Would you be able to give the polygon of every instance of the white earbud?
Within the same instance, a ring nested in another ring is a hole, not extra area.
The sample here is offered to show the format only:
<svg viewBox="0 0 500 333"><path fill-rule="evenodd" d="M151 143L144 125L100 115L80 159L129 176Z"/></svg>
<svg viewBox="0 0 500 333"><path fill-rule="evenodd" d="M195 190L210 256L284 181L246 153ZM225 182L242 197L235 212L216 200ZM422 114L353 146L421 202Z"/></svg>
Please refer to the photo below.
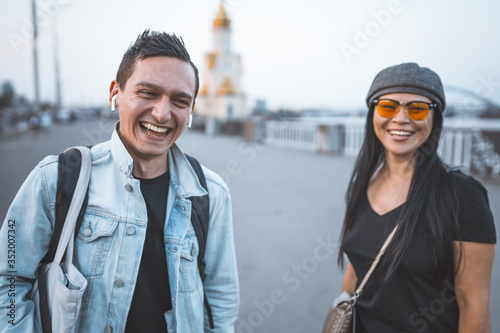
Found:
<svg viewBox="0 0 500 333"><path fill-rule="evenodd" d="M116 101L117 95L114 95L111 100L111 110L113 113L116 109Z"/></svg>
<svg viewBox="0 0 500 333"><path fill-rule="evenodd" d="M193 117L191 113L189 116L188 125L187 123L187 128L191 128L192 124L192 121Z"/></svg>

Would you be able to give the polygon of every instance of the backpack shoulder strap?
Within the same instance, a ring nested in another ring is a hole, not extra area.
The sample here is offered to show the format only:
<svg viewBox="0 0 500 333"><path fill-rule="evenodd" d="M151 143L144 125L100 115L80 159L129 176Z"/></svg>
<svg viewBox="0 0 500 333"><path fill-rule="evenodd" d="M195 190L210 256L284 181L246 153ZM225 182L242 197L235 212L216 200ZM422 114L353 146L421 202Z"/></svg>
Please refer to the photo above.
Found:
<svg viewBox="0 0 500 333"><path fill-rule="evenodd" d="M80 174L82 162L82 155L79 149L69 149L62 153L58 157L58 175L56 195L56 204L54 229L47 253L41 261L41 265L39 266L39 270L43 270L45 265L53 261L57 250L65 222ZM51 333L52 330L46 285L46 278L44 272L38 271L38 279L40 315L43 333ZM80 228L87 205L88 201L88 187L81 207L78 216L75 226L74 236L75 238Z"/></svg>
<svg viewBox="0 0 500 333"><path fill-rule="evenodd" d="M208 194L204 196L196 197L190 197L192 204L194 213L195 213L191 220L197 236L199 244L199 254L198 259L203 258L206 246L206 242L208 234L209 216L209 199ZM204 189L208 192L205 176L204 175L200 163L194 158L188 155L186 155L190 163L198 177L200 183Z"/></svg>
<svg viewBox="0 0 500 333"><path fill-rule="evenodd" d="M64 224L68 211L77 183L81 167L82 159L80 151L76 149L71 149L61 153L58 157L58 176L56 196L55 222L53 235L50 242L48 251L46 255L42 260L42 264L48 263L53 261L61 235ZM75 229L75 238L82 224L84 214L88 203L88 189L78 217Z"/></svg>
<svg viewBox="0 0 500 333"><path fill-rule="evenodd" d="M199 246L198 261L198 265L200 276L203 282L205 279L205 275L204 271L206 264L204 256L208 234L209 218L209 195L202 196L189 198L192 203L191 221L197 237ZM185 155L195 172L203 188L208 192L208 190L205 177L200 164L194 157L185 154ZM207 310L210 326L213 330L214 326L213 317L209 303L204 291L204 302Z"/></svg>

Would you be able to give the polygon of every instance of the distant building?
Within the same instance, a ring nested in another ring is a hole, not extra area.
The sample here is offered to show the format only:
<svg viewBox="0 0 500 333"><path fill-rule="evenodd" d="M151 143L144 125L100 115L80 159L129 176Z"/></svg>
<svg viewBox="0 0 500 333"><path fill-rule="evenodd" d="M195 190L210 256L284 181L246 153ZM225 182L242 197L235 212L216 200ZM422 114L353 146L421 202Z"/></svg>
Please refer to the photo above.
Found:
<svg viewBox="0 0 500 333"><path fill-rule="evenodd" d="M262 99L256 99L255 103L254 112L258 112L267 111L267 105L266 100Z"/></svg>
<svg viewBox="0 0 500 333"><path fill-rule="evenodd" d="M226 13L222 0L221 4L217 15L213 22L214 48L212 52L206 54L203 72L204 81L200 89L196 105L196 114L213 118L226 119L234 119L246 117L247 113L245 102L245 94L241 86L241 80L242 68L241 59L239 55L232 53L230 45L231 23Z"/></svg>

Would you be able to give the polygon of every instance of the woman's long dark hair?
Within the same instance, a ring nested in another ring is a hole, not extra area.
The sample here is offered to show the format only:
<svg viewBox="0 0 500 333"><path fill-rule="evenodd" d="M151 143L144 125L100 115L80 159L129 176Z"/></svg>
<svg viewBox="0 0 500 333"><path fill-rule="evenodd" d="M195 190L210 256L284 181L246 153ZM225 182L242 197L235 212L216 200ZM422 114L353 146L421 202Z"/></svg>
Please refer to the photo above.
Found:
<svg viewBox="0 0 500 333"><path fill-rule="evenodd" d="M436 108L433 112L433 127L429 138L419 147L416 159L416 164L406 202L401 211L398 221L400 225L380 264L385 271L384 280L389 280L401 261L415 234L418 224L424 223L430 231L432 248L435 260L434 265L437 278L453 280L454 272L454 260L453 241L457 231L458 200L452 186L449 169L437 155L437 151L443 125L443 119L442 112ZM372 176L385 160L384 149L382 144L375 134L373 120L374 106L369 109L366 124L364 141L354 168L346 195L347 207L341 237L341 242L338 258L339 265L344 266L344 243L346 235L355 222L358 205L366 192Z"/></svg>

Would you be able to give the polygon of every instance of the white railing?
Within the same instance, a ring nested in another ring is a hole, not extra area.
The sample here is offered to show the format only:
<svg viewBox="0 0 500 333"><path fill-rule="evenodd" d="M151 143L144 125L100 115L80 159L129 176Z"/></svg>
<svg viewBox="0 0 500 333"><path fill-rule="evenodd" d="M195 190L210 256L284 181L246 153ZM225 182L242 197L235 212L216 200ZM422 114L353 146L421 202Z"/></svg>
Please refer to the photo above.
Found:
<svg viewBox="0 0 500 333"><path fill-rule="evenodd" d="M317 150L318 138L318 132L317 125L312 123L306 123L283 121L269 121L265 123L265 136L264 143L277 146L295 148L313 151Z"/></svg>
<svg viewBox="0 0 500 333"><path fill-rule="evenodd" d="M360 150L363 143L364 135L364 125L349 124L345 126L345 129L344 154L348 156L357 156Z"/></svg>
<svg viewBox="0 0 500 333"><path fill-rule="evenodd" d="M265 143L271 145L323 152L333 151L333 147L329 146L331 136L340 134L331 132L342 128L343 146L339 151L348 156L357 156L362 145L364 137L364 123L347 121L343 123L335 123L338 126L324 125L314 122L268 121L265 124ZM470 172L471 167L477 170L477 157L473 160L473 156L478 154L477 149L485 145L480 131L462 126L444 128L438 150L439 155L445 163L453 167L458 167L466 172ZM500 166L498 162L500 158L494 150L490 148L481 153L485 162L485 168L489 168L493 176L498 176L500 172Z"/></svg>
<svg viewBox="0 0 500 333"><path fill-rule="evenodd" d="M469 129L444 129L442 133L441 140L438 149L438 154L445 163L451 166L460 168L468 173L470 170L472 159L472 142L473 130Z"/></svg>

